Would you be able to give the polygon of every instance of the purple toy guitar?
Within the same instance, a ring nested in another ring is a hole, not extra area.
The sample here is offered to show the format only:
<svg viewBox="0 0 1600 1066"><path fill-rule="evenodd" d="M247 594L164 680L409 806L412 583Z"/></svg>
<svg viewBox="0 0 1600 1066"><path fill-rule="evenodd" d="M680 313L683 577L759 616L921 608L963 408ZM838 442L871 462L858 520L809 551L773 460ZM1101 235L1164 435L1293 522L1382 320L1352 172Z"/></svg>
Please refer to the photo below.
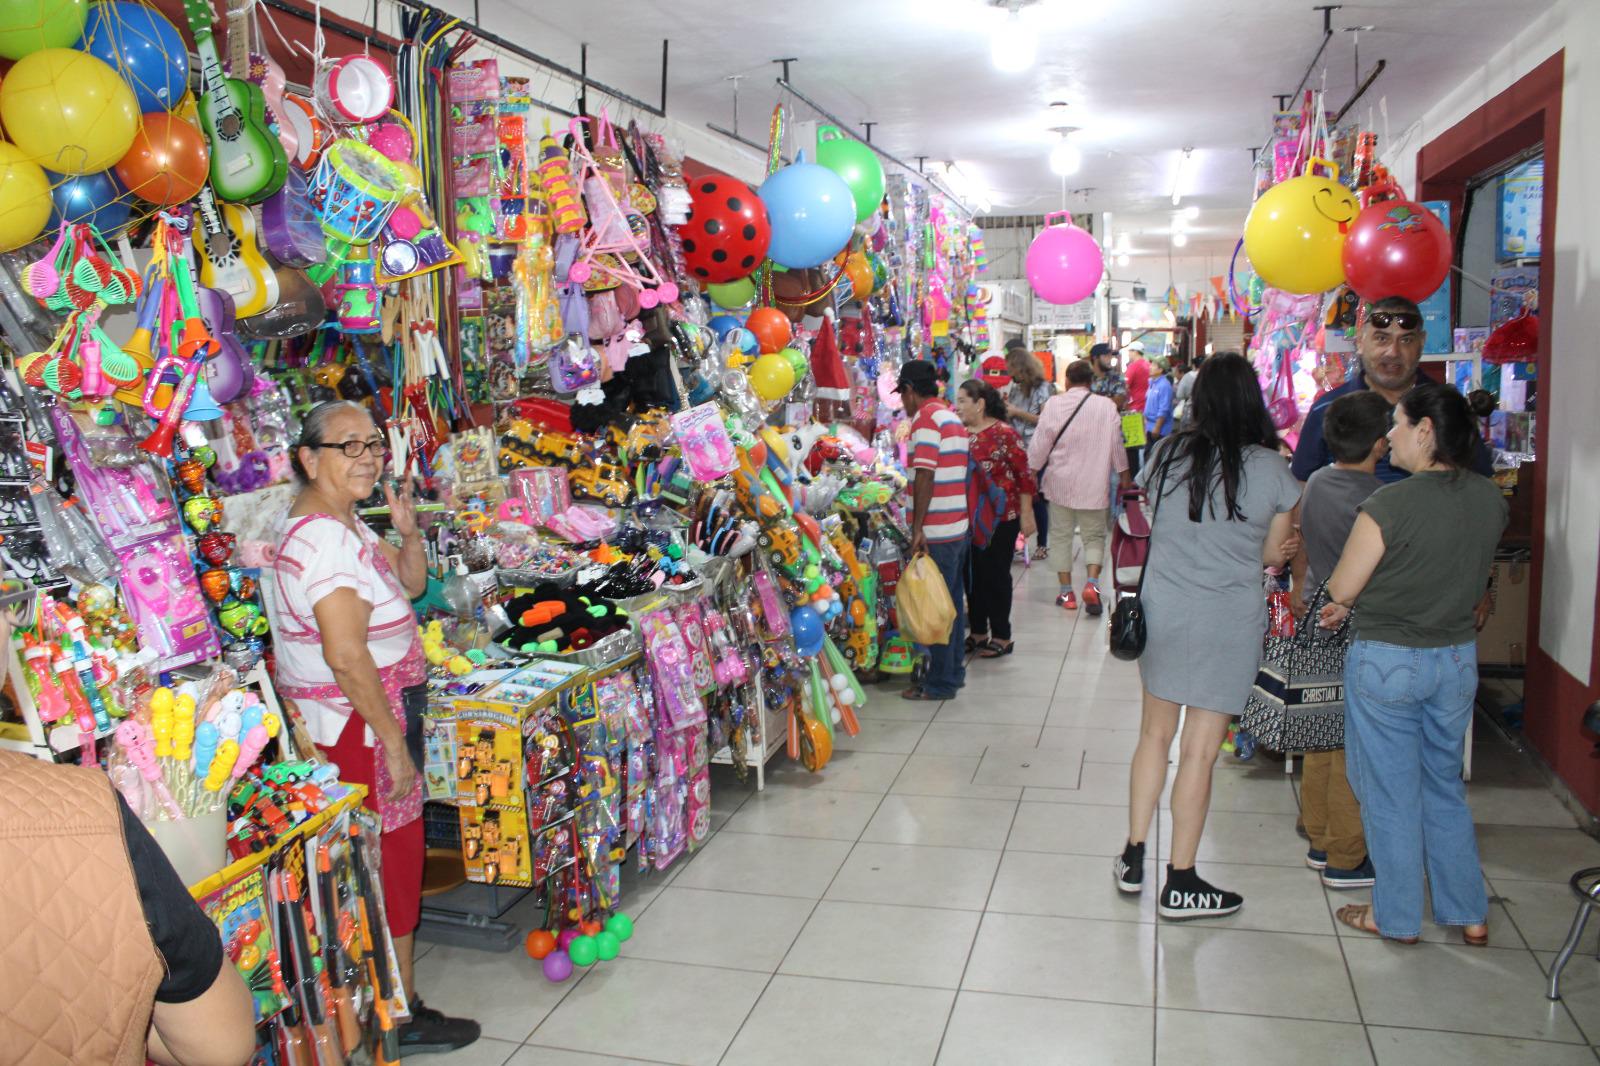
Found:
<svg viewBox="0 0 1600 1066"><path fill-rule="evenodd" d="M317 215L309 199L305 175L296 170L287 177L282 188L263 204L263 226L266 248L278 262L290 267L305 268L325 261L328 254L326 240Z"/></svg>
<svg viewBox="0 0 1600 1066"><path fill-rule="evenodd" d="M196 286L196 293L200 311L209 333L218 343L219 351L204 363L203 374L213 399L220 404L229 403L247 393L254 379L253 368L249 355L235 333L236 318L234 301L229 293L219 288Z"/></svg>

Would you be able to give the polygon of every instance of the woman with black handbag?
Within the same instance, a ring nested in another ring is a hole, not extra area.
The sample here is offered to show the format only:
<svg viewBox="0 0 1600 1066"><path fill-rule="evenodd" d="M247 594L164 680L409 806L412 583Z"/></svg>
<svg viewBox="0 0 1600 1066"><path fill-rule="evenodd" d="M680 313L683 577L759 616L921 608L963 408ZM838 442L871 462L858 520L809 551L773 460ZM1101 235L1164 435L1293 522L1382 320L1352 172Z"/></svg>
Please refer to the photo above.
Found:
<svg viewBox="0 0 1600 1066"><path fill-rule="evenodd" d="M1235 352L1209 359L1196 378L1189 424L1156 447L1138 480L1152 493L1150 547L1140 588L1147 644L1139 660L1144 691L1141 734L1131 765L1128 845L1113 867L1119 889L1133 894L1143 889L1146 838L1166 780L1168 757L1185 706L1178 770L1171 797L1173 836L1166 880L1157 905L1161 917L1178 920L1232 914L1242 905L1242 896L1207 884L1195 871L1195 860L1209 807L1212 771L1230 719L1243 710L1259 667L1267 619L1260 586L1263 566L1283 566L1299 550L1290 515L1301 492L1278 448L1278 439L1252 366Z"/></svg>

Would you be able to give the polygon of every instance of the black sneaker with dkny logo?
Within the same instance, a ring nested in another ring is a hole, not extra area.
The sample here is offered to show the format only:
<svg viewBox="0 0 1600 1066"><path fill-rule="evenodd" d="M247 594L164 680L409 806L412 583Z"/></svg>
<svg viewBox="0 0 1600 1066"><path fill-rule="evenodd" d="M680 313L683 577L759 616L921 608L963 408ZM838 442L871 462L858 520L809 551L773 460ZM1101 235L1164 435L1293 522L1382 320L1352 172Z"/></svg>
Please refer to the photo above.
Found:
<svg viewBox="0 0 1600 1066"><path fill-rule="evenodd" d="M1138 893L1142 891L1144 875L1145 844L1142 842L1136 845L1128 842L1123 853L1115 860L1113 872L1118 889L1125 893Z"/></svg>
<svg viewBox="0 0 1600 1066"><path fill-rule="evenodd" d="M1238 912L1244 899L1239 894L1219 889L1198 877L1194 869L1176 870L1169 864L1167 868L1167 878L1158 901L1158 911L1161 917L1171 920L1184 920L1225 916Z"/></svg>

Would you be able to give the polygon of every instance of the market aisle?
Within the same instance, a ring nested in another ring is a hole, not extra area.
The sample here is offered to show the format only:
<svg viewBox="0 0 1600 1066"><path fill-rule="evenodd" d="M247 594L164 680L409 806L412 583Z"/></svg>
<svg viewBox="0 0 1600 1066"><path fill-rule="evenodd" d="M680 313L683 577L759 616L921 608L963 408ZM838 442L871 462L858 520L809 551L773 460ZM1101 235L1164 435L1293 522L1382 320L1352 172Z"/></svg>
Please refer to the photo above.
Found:
<svg viewBox="0 0 1600 1066"><path fill-rule="evenodd" d="M1565 975L1569 1007L1542 998L1543 975L1572 915L1564 880L1575 867L1600 864L1600 846L1582 834L1530 770L1486 731L1479 736L1472 796L1494 907L1491 949L1471 950L1429 928L1427 944L1407 949L1339 932L1332 909L1366 893L1329 893L1303 864L1292 781L1270 761L1220 763L1201 864L1205 875L1247 897L1236 917L1184 926L1155 923L1152 886L1139 900L1118 895L1108 870L1124 838L1127 771L1138 719L1137 669L1105 656L1101 628L1053 608L1054 575L1036 567L1017 602L1018 651L1009 658L971 664L962 698L936 706L901 702L892 686L872 690L860 737L846 741L820 776L778 759L763 795L718 768L714 837L690 863L624 893L638 930L620 957L563 986L549 985L521 953L497 956L435 946L417 964L433 1006L482 1019L486 1038L464 1052L430 1061L457 1066L560 1066L641 1060L687 1064L1252 1063L1593 1063L1600 1036L1600 969L1579 956Z"/></svg>

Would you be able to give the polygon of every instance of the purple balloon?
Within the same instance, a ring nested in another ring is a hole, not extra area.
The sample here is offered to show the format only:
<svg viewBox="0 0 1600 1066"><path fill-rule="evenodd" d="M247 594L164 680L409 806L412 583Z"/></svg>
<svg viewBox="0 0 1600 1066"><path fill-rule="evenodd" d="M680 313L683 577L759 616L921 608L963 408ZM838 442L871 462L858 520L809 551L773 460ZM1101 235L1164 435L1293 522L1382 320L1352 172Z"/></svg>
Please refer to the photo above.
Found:
<svg viewBox="0 0 1600 1066"><path fill-rule="evenodd" d="M542 968L544 976L551 982L559 983L569 978L573 972L573 965L570 958L564 950L558 950L546 956L542 961Z"/></svg>
<svg viewBox="0 0 1600 1066"><path fill-rule="evenodd" d="M1096 240L1082 228L1069 224L1048 225L1032 240L1026 258L1026 276L1035 293L1047 302L1060 305L1077 303L1093 294L1104 272L1103 254Z"/></svg>

